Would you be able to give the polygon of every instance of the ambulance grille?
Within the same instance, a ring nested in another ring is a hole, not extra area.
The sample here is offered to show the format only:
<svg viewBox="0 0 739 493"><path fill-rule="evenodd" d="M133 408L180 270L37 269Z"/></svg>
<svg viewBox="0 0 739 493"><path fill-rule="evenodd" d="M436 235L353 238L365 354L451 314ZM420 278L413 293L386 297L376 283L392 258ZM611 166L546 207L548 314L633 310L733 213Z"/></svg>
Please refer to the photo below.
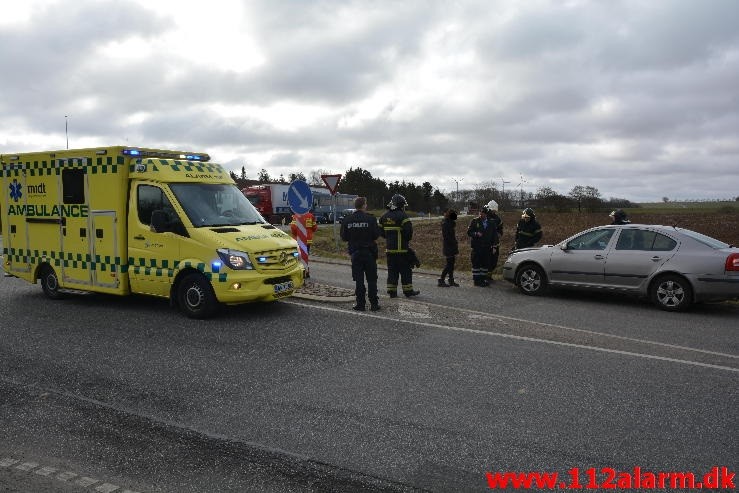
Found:
<svg viewBox="0 0 739 493"><path fill-rule="evenodd" d="M259 252L255 252L254 256L256 265L258 270L266 271L277 270L283 270L287 268L292 268L298 261L295 255L297 250L293 248L288 248L284 249L274 250Z"/></svg>

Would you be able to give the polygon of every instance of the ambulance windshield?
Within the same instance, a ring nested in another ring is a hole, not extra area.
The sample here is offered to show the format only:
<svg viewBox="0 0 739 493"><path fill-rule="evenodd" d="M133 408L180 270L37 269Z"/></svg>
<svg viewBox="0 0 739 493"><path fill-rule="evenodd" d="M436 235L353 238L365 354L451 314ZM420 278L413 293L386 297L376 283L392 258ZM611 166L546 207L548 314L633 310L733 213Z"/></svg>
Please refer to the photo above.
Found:
<svg viewBox="0 0 739 493"><path fill-rule="evenodd" d="M229 226L259 224L266 223L261 215L238 189L235 185L228 184L181 183L169 184L172 191L193 225L199 227Z"/></svg>

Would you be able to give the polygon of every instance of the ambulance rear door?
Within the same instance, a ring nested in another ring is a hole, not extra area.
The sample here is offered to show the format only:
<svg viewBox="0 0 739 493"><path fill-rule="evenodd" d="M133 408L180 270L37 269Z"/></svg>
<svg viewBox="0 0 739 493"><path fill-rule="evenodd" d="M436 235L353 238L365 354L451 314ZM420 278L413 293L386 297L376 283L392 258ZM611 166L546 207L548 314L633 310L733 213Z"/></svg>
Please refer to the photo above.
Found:
<svg viewBox="0 0 739 493"><path fill-rule="evenodd" d="M28 248L28 224L26 220L26 212L28 205L28 194L26 188L26 166L19 162L10 164L6 162L3 171L4 177L3 210L6 214L6 222L3 226L3 246L4 254L10 262L10 271L14 274L31 280L28 276L32 275L31 254Z"/></svg>

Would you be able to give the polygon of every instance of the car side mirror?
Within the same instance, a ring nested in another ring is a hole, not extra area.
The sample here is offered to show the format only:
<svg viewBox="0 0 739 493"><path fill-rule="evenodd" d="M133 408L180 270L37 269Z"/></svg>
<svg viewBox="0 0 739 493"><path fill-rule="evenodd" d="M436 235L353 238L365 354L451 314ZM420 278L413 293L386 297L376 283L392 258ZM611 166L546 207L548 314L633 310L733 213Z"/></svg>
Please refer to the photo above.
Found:
<svg viewBox="0 0 739 493"><path fill-rule="evenodd" d="M568 244L564 243L560 245L560 249L564 251L570 250L569 249Z"/></svg>

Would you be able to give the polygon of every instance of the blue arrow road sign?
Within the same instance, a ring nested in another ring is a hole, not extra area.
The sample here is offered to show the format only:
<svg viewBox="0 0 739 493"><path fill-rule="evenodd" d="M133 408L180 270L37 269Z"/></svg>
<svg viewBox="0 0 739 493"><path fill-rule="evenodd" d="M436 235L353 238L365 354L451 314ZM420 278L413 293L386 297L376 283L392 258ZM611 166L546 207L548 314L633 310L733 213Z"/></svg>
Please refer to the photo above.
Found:
<svg viewBox="0 0 739 493"><path fill-rule="evenodd" d="M299 180L295 180L290 185L288 191L288 203L292 211L297 214L303 214L308 212L312 206L312 192L309 186L305 181Z"/></svg>

